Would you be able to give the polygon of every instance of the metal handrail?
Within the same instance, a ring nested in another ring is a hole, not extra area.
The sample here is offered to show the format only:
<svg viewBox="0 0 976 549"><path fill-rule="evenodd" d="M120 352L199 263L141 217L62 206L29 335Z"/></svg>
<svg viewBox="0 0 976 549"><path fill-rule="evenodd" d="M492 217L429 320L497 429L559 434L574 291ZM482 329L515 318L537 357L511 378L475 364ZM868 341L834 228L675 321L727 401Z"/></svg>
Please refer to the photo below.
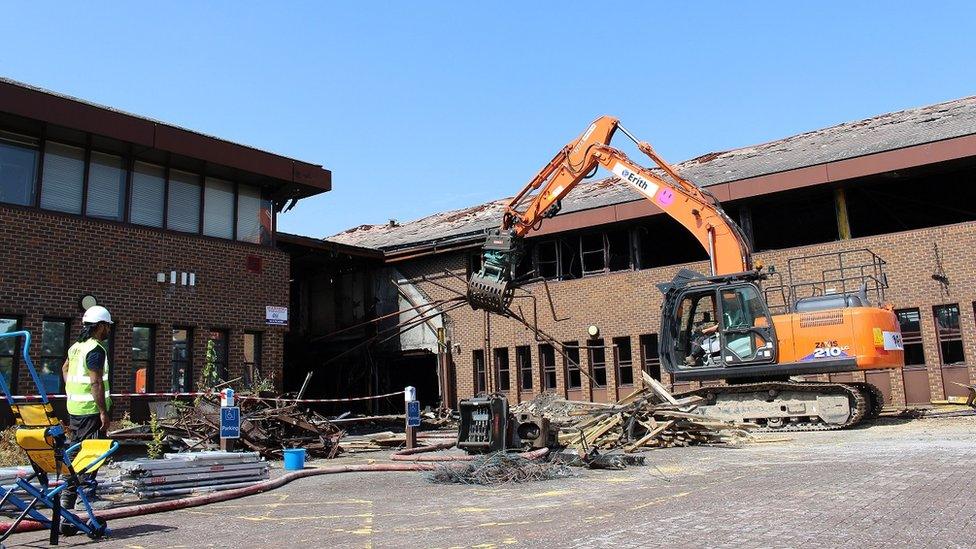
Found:
<svg viewBox="0 0 976 549"><path fill-rule="evenodd" d="M15 339L21 337L25 339L22 349L22 356L37 389L37 393L41 398L41 403L48 404L48 397L43 385L29 355L29 349L31 341L31 336L29 331L14 331L0 334L0 338L11 338ZM2 390L6 399L10 405L16 404L9 387L1 374L0 374L0 390ZM12 376L15 374L11 371ZM12 379L13 382L17 381Z"/></svg>

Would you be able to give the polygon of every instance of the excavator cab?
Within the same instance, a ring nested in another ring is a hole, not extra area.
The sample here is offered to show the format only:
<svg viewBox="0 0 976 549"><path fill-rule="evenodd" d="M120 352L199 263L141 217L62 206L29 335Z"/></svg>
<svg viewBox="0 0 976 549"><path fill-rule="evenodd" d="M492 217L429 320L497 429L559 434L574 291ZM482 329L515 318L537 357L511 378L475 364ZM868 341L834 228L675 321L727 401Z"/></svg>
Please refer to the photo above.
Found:
<svg viewBox="0 0 976 549"><path fill-rule="evenodd" d="M776 362L778 353L775 329L761 292L751 278L758 278L758 274L745 273L732 276L708 277L683 269L671 283L658 285L666 295L662 315L662 357L672 370L693 370L700 375L713 371L715 378L725 377L726 368L771 364Z"/></svg>

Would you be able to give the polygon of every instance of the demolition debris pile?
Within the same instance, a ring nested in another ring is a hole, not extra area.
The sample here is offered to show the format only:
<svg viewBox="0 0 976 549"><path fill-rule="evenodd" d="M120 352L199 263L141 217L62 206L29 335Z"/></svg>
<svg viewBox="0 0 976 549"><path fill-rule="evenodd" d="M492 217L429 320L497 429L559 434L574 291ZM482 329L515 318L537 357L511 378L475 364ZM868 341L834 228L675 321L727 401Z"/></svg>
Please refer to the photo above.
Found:
<svg viewBox="0 0 976 549"><path fill-rule="evenodd" d="M548 418L553 426L559 429L557 437L559 445L584 451L595 449L634 452L646 449L705 444L736 444L749 437L748 430L757 425L723 421L693 412L702 399L696 396L677 399L655 380L645 377L645 387L636 391L614 404L569 401L544 395L516 407L515 411L539 415Z"/></svg>
<svg viewBox="0 0 976 549"><path fill-rule="evenodd" d="M478 457L474 460L461 465L455 463L441 465L428 473L427 478L433 483L446 484L493 485L518 483L565 478L578 475L570 466L562 463L529 459L514 453L496 452Z"/></svg>
<svg viewBox="0 0 976 549"><path fill-rule="evenodd" d="M309 457L332 458L341 451L339 442L345 433L322 415L294 404L288 404L278 400L246 398L240 400L241 416L240 444L268 459L281 459L283 448L305 448ZM159 422L171 441L175 439L188 449L195 450L215 447L219 442L220 408L214 400L202 397L194 406L178 406L171 417Z"/></svg>

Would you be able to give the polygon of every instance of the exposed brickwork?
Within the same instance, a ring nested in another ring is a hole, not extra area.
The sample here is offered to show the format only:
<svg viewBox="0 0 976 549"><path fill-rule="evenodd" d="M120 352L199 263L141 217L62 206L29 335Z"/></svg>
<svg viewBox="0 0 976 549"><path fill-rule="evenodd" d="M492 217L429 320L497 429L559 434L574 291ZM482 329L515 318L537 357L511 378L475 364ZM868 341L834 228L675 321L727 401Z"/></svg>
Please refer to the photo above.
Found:
<svg viewBox="0 0 976 549"><path fill-rule="evenodd" d="M973 304L976 299L976 277L969 262L976 244L976 224L972 222L755 254L757 259L785 270L788 257L869 248L886 261L890 287L885 298L896 308L920 308L930 398L936 400L965 393L965 389L944 380L966 379L966 369L941 368L932 307L944 303L959 303L965 356L971 365L976 357L976 321ZM654 284L670 279L682 266L702 271L708 268L703 262L637 271L623 271L574 280L549 283L558 319L553 319L541 283L529 288L537 297L538 326L559 341L587 341L586 327L597 324L607 345L615 337L630 335L635 366L640 358L639 334L659 332L661 297ZM450 313L449 334L454 344L460 346L460 351L454 353L458 397L463 398L473 395L472 349L487 348L486 357L490 362L493 348L508 347L513 367L515 345L531 345L534 368L533 380L534 394L542 386L538 347L531 331L511 320L493 316L487 341L485 335L483 313L463 308ZM446 269L465 276L465 254L454 253L417 259L397 265L411 276L442 274ZM606 389L594 389L584 375L582 392L567 392L562 358L557 355L558 392L573 397L613 399L626 393L627 388L616 388L611 380ZM932 244L937 244L943 255L943 265L951 283L951 298L943 297L938 284L930 277L936 270ZM906 398L903 372L887 370L892 405L904 405ZM884 373L865 373L833 375L834 380L848 379L885 385ZM452 297L452 293L431 284L420 285L434 299ZM608 379L615 380L612 353L607 349ZM527 299L517 301L526 315L532 316L532 302ZM439 282L463 290L463 284L455 278L442 278ZM968 367L968 382L976 384L976 367ZM581 360L584 371L590 368L587 353L582 349ZM697 383L681 384L677 389L697 387ZM494 380L489 378L489 390L495 390ZM665 372L663 382L671 383Z"/></svg>
<svg viewBox="0 0 976 549"><path fill-rule="evenodd" d="M282 347L285 328L265 326L266 305L288 305L289 256L272 248L98 221L40 211L0 206L0 264L0 315L19 317L23 326L36 338L30 354L37 365L40 352L41 325L44 318L71 319L71 337L75 338L81 329L79 299L89 292L111 311L115 320L112 386L114 391L131 391L134 385L131 357L133 323L156 326L154 391L171 390L172 327L193 327L193 355L194 383L198 382L203 366L209 329L221 329L229 332L228 367L230 378L243 374L243 331L263 331L262 369L280 385L282 377ZM196 286L170 285L169 271L196 273ZM247 256L256 256L262 259L262 273L249 272L245 264ZM20 367L19 392L34 392L25 368ZM167 283L156 282L158 272L167 272ZM118 413L129 406L125 399L118 399Z"/></svg>

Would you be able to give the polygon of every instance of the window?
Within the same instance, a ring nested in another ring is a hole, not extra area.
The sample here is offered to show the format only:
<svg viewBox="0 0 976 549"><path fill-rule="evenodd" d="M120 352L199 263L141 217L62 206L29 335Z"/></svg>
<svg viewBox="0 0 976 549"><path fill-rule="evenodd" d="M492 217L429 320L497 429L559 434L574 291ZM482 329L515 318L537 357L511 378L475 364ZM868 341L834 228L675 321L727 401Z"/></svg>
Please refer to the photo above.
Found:
<svg viewBox="0 0 976 549"><path fill-rule="evenodd" d="M0 202L26 206L33 205L35 189L37 161L37 143L36 139L0 131Z"/></svg>
<svg viewBox="0 0 976 549"><path fill-rule="evenodd" d="M612 272L632 269L633 265L631 239L629 229L619 229L606 232L608 265L607 263L608 270Z"/></svg>
<svg viewBox="0 0 976 549"><path fill-rule="evenodd" d="M584 275L599 273L603 273L606 269L606 248L603 233L582 235L580 238L580 255L582 263L582 271Z"/></svg>
<svg viewBox="0 0 976 549"><path fill-rule="evenodd" d="M0 375L2 375L6 384L13 393L17 391L15 382L18 369L19 356L17 351L20 347L19 339L11 338L0 338ZM19 320L13 318L5 317L0 319L0 333L5 333L14 332L19 330Z"/></svg>
<svg viewBox="0 0 976 549"><path fill-rule="evenodd" d="M594 339L587 342L588 350L588 355L591 378L594 387L602 388L607 386L606 350L604 346L604 339Z"/></svg>
<svg viewBox="0 0 976 549"><path fill-rule="evenodd" d="M222 381L228 381L228 363L227 359L228 351L228 333L224 330L211 330L209 336L207 347L207 362L211 364L218 378Z"/></svg>
<svg viewBox="0 0 976 549"><path fill-rule="evenodd" d="M484 351L480 349L478 350L474 350L472 354L474 374L475 376L475 393L477 394L485 392L487 385L485 363Z"/></svg>
<svg viewBox="0 0 976 549"><path fill-rule="evenodd" d="M234 185L229 182L208 177L205 184L203 234L220 238L233 239L234 235Z"/></svg>
<svg viewBox="0 0 976 549"><path fill-rule="evenodd" d="M516 356L516 365L520 376L521 390L531 391L533 387L532 375L531 350L529 346L518 346L515 348Z"/></svg>
<svg viewBox="0 0 976 549"><path fill-rule="evenodd" d="M188 392L192 390L192 330L185 328L174 328L172 332L172 392Z"/></svg>
<svg viewBox="0 0 976 549"><path fill-rule="evenodd" d="M557 388L557 375L556 368L555 351L552 345L548 344L540 344L538 347L541 374L542 376L543 390L553 390Z"/></svg>
<svg viewBox="0 0 976 549"><path fill-rule="evenodd" d="M965 362L959 319L959 308L957 304L933 306L937 336L940 346L941 365L950 365Z"/></svg>
<svg viewBox="0 0 976 549"><path fill-rule="evenodd" d="M244 367L245 385L252 385L264 379L261 370L262 340L262 334L259 332L245 332L243 338Z"/></svg>
<svg viewBox="0 0 976 549"><path fill-rule="evenodd" d="M153 365L154 357L154 327L145 325L134 325L132 337L132 355L131 360L134 373L134 393L148 393L150 388L154 388L154 369Z"/></svg>
<svg viewBox="0 0 976 549"><path fill-rule="evenodd" d="M922 338L920 328L920 312L918 308L896 310L895 312L898 319L903 338L905 362L906 366L919 365L925 365Z"/></svg>
<svg viewBox="0 0 976 549"><path fill-rule="evenodd" d="M68 322L63 320L52 320L44 319L42 325L41 350L39 376L46 392L52 394L60 392L62 384L62 367L67 356L68 340Z"/></svg>
<svg viewBox="0 0 976 549"><path fill-rule="evenodd" d="M240 185L238 193L237 240L259 244L269 242L271 231L271 214L269 206L262 199L260 189L255 187Z"/></svg>
<svg viewBox="0 0 976 549"><path fill-rule="evenodd" d="M569 342L563 342L564 364L566 375L568 389L578 389L582 387L580 365L580 356L579 345L577 341L571 341Z"/></svg>
<svg viewBox="0 0 976 549"><path fill-rule="evenodd" d="M632 386L634 381L631 346L630 336L613 338L612 342L614 347L617 378L619 386Z"/></svg>
<svg viewBox="0 0 976 549"><path fill-rule="evenodd" d="M171 170L169 180L167 219L167 228L178 231L194 233L199 232L200 200L200 190L199 177L194 174L179 171Z"/></svg>
<svg viewBox="0 0 976 549"><path fill-rule="evenodd" d="M538 243L535 248L535 268L537 275L549 279L553 279L558 278L560 274L559 267L559 249L558 242L553 240Z"/></svg>
<svg viewBox="0 0 976 549"><path fill-rule="evenodd" d="M40 203L40 207L45 209L75 214L80 214L82 209L85 163L85 153L83 149L53 142L47 142L44 149L43 172Z"/></svg>
<svg viewBox="0 0 976 549"><path fill-rule="evenodd" d="M126 173L121 157L96 152L92 152L89 167L88 184L86 201L86 215L97 218L122 221L124 213Z"/></svg>
<svg viewBox="0 0 976 549"><path fill-rule="evenodd" d="M496 370L497 389L501 391L509 391L511 386L510 379L509 348L496 348L494 351L494 358Z"/></svg>
<svg viewBox="0 0 976 549"><path fill-rule="evenodd" d="M135 161L132 176L132 182L130 212L130 222L147 226L162 228L163 226L165 195L165 171L162 167Z"/></svg>
<svg viewBox="0 0 976 549"><path fill-rule="evenodd" d="M644 334L639 336L639 340L641 356L642 369L652 378L659 381L661 380L661 363L659 355L658 342L658 334Z"/></svg>

